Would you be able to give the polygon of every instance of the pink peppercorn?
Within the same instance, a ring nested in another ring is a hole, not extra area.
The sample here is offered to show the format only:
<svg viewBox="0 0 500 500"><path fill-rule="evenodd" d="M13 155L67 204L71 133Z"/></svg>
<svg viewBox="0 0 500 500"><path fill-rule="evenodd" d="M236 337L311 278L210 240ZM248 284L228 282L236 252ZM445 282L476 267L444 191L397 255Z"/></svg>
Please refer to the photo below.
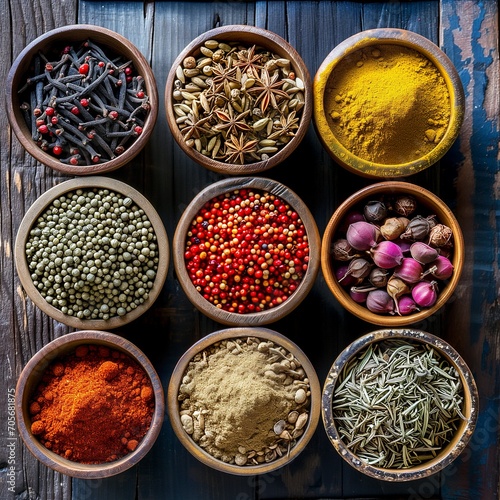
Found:
<svg viewBox="0 0 500 500"><path fill-rule="evenodd" d="M272 194L255 190L241 189L218 196L205 204L194 219L187 236L184 257L188 274L194 286L204 298L220 309L241 314L247 314L273 308L286 301L299 285L308 267L309 249L306 231L298 214L283 200Z"/></svg>

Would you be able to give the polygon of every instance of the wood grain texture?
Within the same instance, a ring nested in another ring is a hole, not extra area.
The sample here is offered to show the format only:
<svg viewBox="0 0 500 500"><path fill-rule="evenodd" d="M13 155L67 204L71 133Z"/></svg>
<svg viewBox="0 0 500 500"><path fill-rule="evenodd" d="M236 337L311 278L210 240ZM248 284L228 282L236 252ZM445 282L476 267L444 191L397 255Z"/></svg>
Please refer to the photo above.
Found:
<svg viewBox="0 0 500 500"><path fill-rule="evenodd" d="M439 313L413 326L445 338L464 358L475 376L480 396L480 412L477 431L460 457L440 473L425 480L406 483L381 482L365 476L346 464L334 450L320 425L303 453L287 466L271 474L246 479L210 470L189 454L175 437L167 418L151 451L137 466L117 476L101 480L74 480L41 466L15 436L8 434L8 393L28 359L47 342L71 330L41 313L26 296L14 269L13 242L22 217L33 201L55 184L71 177L52 172L27 155L5 122L0 131L1 208L0 213L1 247L0 372L3 395L0 411L4 423L0 428L0 498L100 499L234 499L238 500L376 498L424 499L428 498L497 500L499 493L500 310L499 305L500 184L499 179L499 38L497 0L353 1L231 1L225 2L173 1L13 0L0 0L2 19L0 80L4 82L13 60L28 43L50 29L78 22L107 27L127 37L150 62L157 81L160 105L157 123L145 150L129 164L112 173L112 177L129 184L148 198L162 219L170 238L186 206L201 189L225 177L200 167L183 153L169 132L163 104L166 78L174 60L188 43L202 33L220 25L247 24L272 30L290 43L300 53L312 77L333 46L359 31L379 27L395 27L413 30L440 46L458 69L466 94L466 115L459 138L438 165L407 179L439 195L453 210L462 228L465 241L466 266L455 294ZM154 305L142 318L116 331L137 345L150 358L166 388L176 362L191 344L222 326L202 314L187 300L171 265L164 288ZM320 272L307 298L290 314L271 326L298 344L314 365L321 382L341 349L374 327L348 314L332 296ZM373 182L354 175L337 166L322 148L311 124L301 144L288 159L268 172L268 176L292 189L308 206L322 235L335 208L349 195ZM9 491L9 442L15 443L14 492ZM5 112L4 100L0 99L0 111Z"/></svg>

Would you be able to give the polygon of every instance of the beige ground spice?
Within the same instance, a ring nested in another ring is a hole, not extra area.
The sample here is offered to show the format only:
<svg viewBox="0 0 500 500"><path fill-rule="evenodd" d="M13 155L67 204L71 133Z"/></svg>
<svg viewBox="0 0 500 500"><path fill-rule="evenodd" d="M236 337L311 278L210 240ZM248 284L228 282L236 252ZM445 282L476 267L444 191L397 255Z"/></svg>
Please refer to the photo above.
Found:
<svg viewBox="0 0 500 500"><path fill-rule="evenodd" d="M242 465L276 458L279 453L273 445L281 444L284 453L300 434L301 429L295 430L297 417L309 408L308 381L300 364L291 354L269 342L262 342L256 339L239 339L235 342L231 341L221 342L193 359L186 370L179 393L181 417L185 430L209 453L226 462Z"/></svg>

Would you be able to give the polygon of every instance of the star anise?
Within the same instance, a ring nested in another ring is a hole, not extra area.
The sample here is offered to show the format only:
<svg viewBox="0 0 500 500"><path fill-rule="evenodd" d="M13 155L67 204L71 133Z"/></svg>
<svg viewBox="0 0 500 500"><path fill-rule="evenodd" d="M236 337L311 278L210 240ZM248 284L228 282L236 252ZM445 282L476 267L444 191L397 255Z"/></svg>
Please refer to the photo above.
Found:
<svg viewBox="0 0 500 500"><path fill-rule="evenodd" d="M251 73L253 77L257 78L261 69L262 69L262 64L259 63L263 57L263 53L256 53L256 46L254 45L246 50L241 50L237 53L238 61L234 62L234 66L239 67L243 73Z"/></svg>
<svg viewBox="0 0 500 500"><path fill-rule="evenodd" d="M292 111L287 115L281 115L279 121L274 123L272 133L268 137L268 139L277 139L277 138L293 136L295 131L298 127L299 118L296 116L296 111Z"/></svg>
<svg viewBox="0 0 500 500"><path fill-rule="evenodd" d="M279 78L279 72L277 71L271 76L266 68L262 68L260 75L255 85L247 91L251 94L257 94L258 96L255 101L256 106L260 101L260 107L263 113L271 103L272 108L277 108L279 102L285 99L290 99L289 94L282 89L282 82Z"/></svg>
<svg viewBox="0 0 500 500"><path fill-rule="evenodd" d="M192 113L188 113L188 119L184 121L184 128L181 129L181 133L186 141L192 137L199 138L203 135L210 135L211 131L210 128L205 124L211 119L211 115L200 119Z"/></svg>
<svg viewBox="0 0 500 500"><path fill-rule="evenodd" d="M223 88L225 83L238 83L236 75L238 68L235 66L230 67L226 67L219 63L217 63L212 66L213 73L211 78L212 84L218 93L220 89Z"/></svg>
<svg viewBox="0 0 500 500"><path fill-rule="evenodd" d="M241 164L242 166L245 162L245 155L255 153L258 142L257 140L249 140L246 138L244 133L241 133L238 139L235 135L231 135L229 140L226 140L225 144L225 148L226 152L225 154L227 163Z"/></svg>
<svg viewBox="0 0 500 500"><path fill-rule="evenodd" d="M243 132L250 131L251 127L248 125L244 119L250 112L250 110L247 110L235 116L233 111L233 107L228 103L227 110L219 109L214 111L215 116L222 122L213 127L218 131L224 131L228 135L235 135L239 132Z"/></svg>

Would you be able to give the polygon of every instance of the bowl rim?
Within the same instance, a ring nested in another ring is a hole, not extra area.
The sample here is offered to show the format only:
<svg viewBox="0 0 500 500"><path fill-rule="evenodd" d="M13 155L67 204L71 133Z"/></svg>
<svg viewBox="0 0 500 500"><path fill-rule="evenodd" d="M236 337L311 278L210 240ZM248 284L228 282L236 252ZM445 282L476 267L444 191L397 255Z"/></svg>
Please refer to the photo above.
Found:
<svg viewBox="0 0 500 500"><path fill-rule="evenodd" d="M360 337L346 347L338 356L330 368L322 390L322 419L326 433L331 443L342 458L353 467L364 474L380 480L391 481L409 481L427 477L443 469L459 456L469 441L474 431L478 418L479 396L477 387L472 373L468 366L460 355L450 344L439 337L427 332L417 329L392 329L388 328L372 331ZM332 402L336 384L344 366L358 353L371 344L387 339L401 339L430 344L458 370L464 390L464 414L467 418L467 422L463 421L457 434L451 442L434 458L417 466L406 469L391 469L376 467L362 462L343 442L337 431L333 417Z"/></svg>
<svg viewBox="0 0 500 500"><path fill-rule="evenodd" d="M300 347L284 335L274 330L262 327L231 327L212 332L199 340L188 348L179 359L172 373L167 390L167 410L172 427L176 436L191 455L206 465L220 471L235 475L248 476L268 473L287 465L303 451L314 434L320 419L321 405L321 386L315 369L310 360ZM258 465L240 466L226 463L212 456L197 444L193 440L185 431L180 420L178 400L178 392L185 370L193 357L215 343L223 340L248 337L269 340L283 347L298 359L305 371L309 381L311 395L310 400L309 418L305 427L305 431L289 453L271 462Z"/></svg>
<svg viewBox="0 0 500 500"><path fill-rule="evenodd" d="M464 119L465 107L465 96L463 86L457 70L447 55L435 44L425 37L412 31L396 28L376 28L363 31L349 37L333 48L321 64L314 77L313 84L314 108L314 124L318 137L326 150L334 160L349 171L358 175L371 178L390 178L405 177L419 172L437 163L451 147L457 138ZM426 57L435 65L445 80L450 96L451 112L449 125L442 139L430 152L415 160L401 164L391 165L382 164L366 160L355 155L342 145L331 131L327 120L323 102L323 97L330 75L342 58L360 49L374 44L389 44L402 45L422 53Z"/></svg>
<svg viewBox="0 0 500 500"><path fill-rule="evenodd" d="M452 296L459 282L463 269L465 248L463 236L459 223L450 208L436 195L421 186L405 181L383 181L365 187L352 194L337 207L330 219L323 234L321 250L321 265L323 275L331 292L344 308L357 317L376 325L393 327L409 325L424 320L442 308ZM453 232L454 244L453 262L454 267L453 274L439 294L436 302L432 307L424 308L417 312L406 316L377 314L368 310L364 305L354 302L344 288L338 284L333 272L333 265L331 257L331 243L335 236L336 224L341 216L345 215L352 206L359 204L369 196L385 193L389 190L394 193L404 193L414 195L419 203L436 211L440 222L444 223L443 218L446 218Z"/></svg>
<svg viewBox="0 0 500 500"><path fill-rule="evenodd" d="M11 127L22 146L33 158L46 166L63 173L80 176L100 174L113 171L128 163L139 154L149 140L155 126L158 115L158 92L155 77L151 67L145 57L133 43L122 35L105 27L88 24L71 24L47 31L29 43L16 57L9 71L6 81L6 87L5 100L8 119ZM145 80L145 84L150 103L150 107L145 120L142 134L119 156L106 162L98 164L73 166L64 164L37 146L33 140L19 108L15 103L19 103L17 96L20 81L26 74L27 68L40 45L49 46L65 40L78 41L94 37L103 41L104 45L109 45L110 49L123 55L134 62L134 66L140 71Z"/></svg>
<svg viewBox="0 0 500 500"><path fill-rule="evenodd" d="M52 469L75 478L92 479L104 478L121 473L135 465L147 454L155 442L161 430L165 412L165 398L160 378L151 362L144 353L134 344L123 337L109 332L96 330L82 330L63 335L51 341L35 353L22 370L16 385L15 396L15 411L18 430L21 437L28 450L44 465ZM155 399L155 406L149 430L134 451L115 461L101 464L85 464L71 461L47 449L34 437L26 423L24 408L29 401L28 386L35 388L43 373L49 364L60 355L70 351L82 344L95 345L105 345L115 350L119 350L129 356L142 366L152 383ZM37 379L31 383L32 376Z"/></svg>
<svg viewBox="0 0 500 500"><path fill-rule="evenodd" d="M184 211L176 227L173 239L173 257L175 272L183 290L193 305L200 311L210 318L223 324L233 326L255 326L274 322L293 311L305 298L313 286L320 267L320 251L321 241L318 229L313 216L306 205L296 193L279 182L269 178L257 177L234 177L221 180L207 186L194 197ZM235 190L246 188L257 189L268 192L285 200L299 215L306 229L309 245L309 260L307 270L298 287L285 302L273 308L258 312L242 314L226 311L218 308L202 297L193 284L187 272L184 259L184 253L186 234L193 219L205 203L221 194Z"/></svg>
<svg viewBox="0 0 500 500"><path fill-rule="evenodd" d="M200 165L216 173L230 175L245 175L263 172L279 164L289 157L302 141L308 130L312 117L313 111L312 78L308 69L298 51L287 41L277 34L269 30L249 25L234 24L214 28L201 34L190 42L179 54L172 65L166 80L165 91L165 109L168 125L176 142L186 155ZM227 163L215 160L200 153L196 149L189 147L181 137L176 122L176 117L174 113L172 91L176 77L176 68L181 65L184 58L199 49L202 44L208 40L215 39L222 41L234 41L237 35L250 40L257 35L262 41L261 46L269 49L280 55L286 55L292 63L297 76L301 77L305 85L304 96L305 100L300 119L299 126L294 137L281 149L267 160L240 165Z"/></svg>
<svg viewBox="0 0 500 500"><path fill-rule="evenodd" d="M90 176L88 177L79 177L59 183L48 190L35 200L25 214L18 229L14 247L14 260L18 276L24 289L34 304L47 315L65 325L81 329L98 330L114 329L125 325L138 318L148 310L156 300L161 292L167 276L170 260L170 249L167 234L161 218L147 198L130 185L118 180L102 176ZM132 311L123 316L114 316L107 320L93 319L82 319L65 314L45 300L33 283L26 258L25 247L32 226L53 200L70 191L94 187L108 189L129 197L144 211L151 223L156 234L158 251L158 266L155 279L147 300Z"/></svg>

